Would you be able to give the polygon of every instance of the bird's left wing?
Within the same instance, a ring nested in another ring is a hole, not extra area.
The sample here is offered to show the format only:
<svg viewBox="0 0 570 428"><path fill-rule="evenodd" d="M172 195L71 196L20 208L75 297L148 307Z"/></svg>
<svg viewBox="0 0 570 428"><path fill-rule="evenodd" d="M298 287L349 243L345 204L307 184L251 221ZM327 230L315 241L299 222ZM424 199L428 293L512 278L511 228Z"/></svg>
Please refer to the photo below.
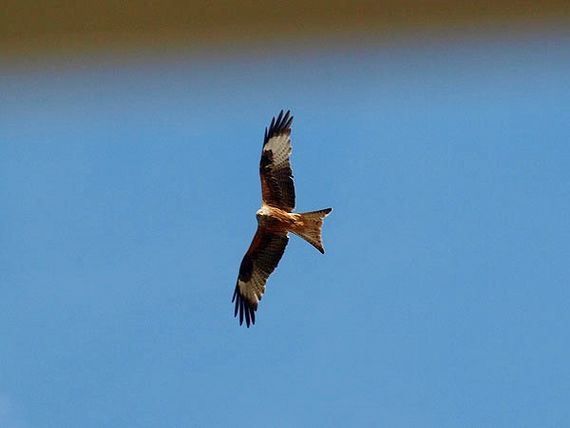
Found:
<svg viewBox="0 0 570 428"><path fill-rule="evenodd" d="M278 116L273 118L269 127L265 131L264 141L260 163L260 175L262 191L262 199L264 204L276 207L291 213L295 206L295 191L292 170L290 160L291 150L291 126L293 118L288 110L285 114L282 110Z"/></svg>
<svg viewBox="0 0 570 428"><path fill-rule="evenodd" d="M237 282L232 301L235 305L234 317L239 313L240 325L245 320L247 327L255 323L255 313L259 302L264 294L266 281L277 266L285 250L288 240L286 232L282 234L268 231L262 227L258 227L252 242L241 263Z"/></svg>

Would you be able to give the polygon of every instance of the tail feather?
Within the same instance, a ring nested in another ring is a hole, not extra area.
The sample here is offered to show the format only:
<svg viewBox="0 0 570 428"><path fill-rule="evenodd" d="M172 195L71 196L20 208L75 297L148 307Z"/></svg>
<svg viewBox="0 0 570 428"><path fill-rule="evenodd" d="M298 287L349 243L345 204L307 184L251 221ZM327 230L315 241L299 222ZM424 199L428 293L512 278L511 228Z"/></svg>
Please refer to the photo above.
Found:
<svg viewBox="0 0 570 428"><path fill-rule="evenodd" d="M312 245L319 251L324 254L324 250L322 242L322 226L325 217L329 215L333 208L327 208L321 210L303 213L300 213L301 218L298 227L293 232L305 240Z"/></svg>

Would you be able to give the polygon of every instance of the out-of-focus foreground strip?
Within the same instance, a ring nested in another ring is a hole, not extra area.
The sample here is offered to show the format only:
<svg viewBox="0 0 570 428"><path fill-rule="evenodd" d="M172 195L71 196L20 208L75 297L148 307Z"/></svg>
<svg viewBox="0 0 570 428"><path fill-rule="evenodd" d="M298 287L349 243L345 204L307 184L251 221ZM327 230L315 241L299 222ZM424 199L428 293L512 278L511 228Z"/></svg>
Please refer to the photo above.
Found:
<svg viewBox="0 0 570 428"><path fill-rule="evenodd" d="M352 1L335 0L301 1L238 1L172 0L168 1L90 0L63 1L47 0L3 0L0 4L0 51L3 56L30 56L54 53L83 53L95 50L143 48L160 49L170 46L201 46L269 43L280 40L327 39L349 39L362 36L376 38L401 30L467 30L471 31L517 27L558 25L570 22L570 7L567 0L496 0L492 1L422 0Z"/></svg>

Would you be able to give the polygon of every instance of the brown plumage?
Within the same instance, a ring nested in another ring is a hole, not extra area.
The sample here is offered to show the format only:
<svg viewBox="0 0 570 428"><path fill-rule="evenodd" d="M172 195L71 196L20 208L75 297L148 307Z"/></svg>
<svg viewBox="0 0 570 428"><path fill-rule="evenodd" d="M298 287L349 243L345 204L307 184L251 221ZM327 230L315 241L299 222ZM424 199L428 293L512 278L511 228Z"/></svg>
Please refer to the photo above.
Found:
<svg viewBox="0 0 570 428"><path fill-rule="evenodd" d="M238 277L232 301L235 305L234 317L239 314L240 326L245 319L247 327L255 323L255 312L264 293L267 279L277 266L285 250L288 240L288 233L292 232L304 239L324 254L321 235L323 220L332 210L332 208L303 213L293 213L295 206L295 191L290 161L291 147L291 125L293 118L290 113L281 111L277 118L273 118L269 127L265 132L260 164L260 175L262 191L262 207L257 212L258 227L252 242L241 263Z"/></svg>

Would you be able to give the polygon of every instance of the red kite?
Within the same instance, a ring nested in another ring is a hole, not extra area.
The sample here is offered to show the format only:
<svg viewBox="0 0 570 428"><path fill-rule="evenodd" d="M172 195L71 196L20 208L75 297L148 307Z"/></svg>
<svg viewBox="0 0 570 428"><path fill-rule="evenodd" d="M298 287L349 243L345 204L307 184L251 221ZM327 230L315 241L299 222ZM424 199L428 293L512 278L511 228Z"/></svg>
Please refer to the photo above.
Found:
<svg viewBox="0 0 570 428"><path fill-rule="evenodd" d="M258 226L252 242L241 263L236 286L232 300L235 304L234 317L239 313L240 326L245 321L248 328L251 324L255 324L255 312L264 293L267 280L279 263L288 242L288 233L291 232L304 239L324 255L321 234L323 220L332 210L332 208L303 213L292 213L295 206L295 191L290 161L291 147L291 125L293 118L290 113L281 111L277 118L273 118L269 127L265 132L260 164L260 172L262 195L262 206L256 213Z"/></svg>

